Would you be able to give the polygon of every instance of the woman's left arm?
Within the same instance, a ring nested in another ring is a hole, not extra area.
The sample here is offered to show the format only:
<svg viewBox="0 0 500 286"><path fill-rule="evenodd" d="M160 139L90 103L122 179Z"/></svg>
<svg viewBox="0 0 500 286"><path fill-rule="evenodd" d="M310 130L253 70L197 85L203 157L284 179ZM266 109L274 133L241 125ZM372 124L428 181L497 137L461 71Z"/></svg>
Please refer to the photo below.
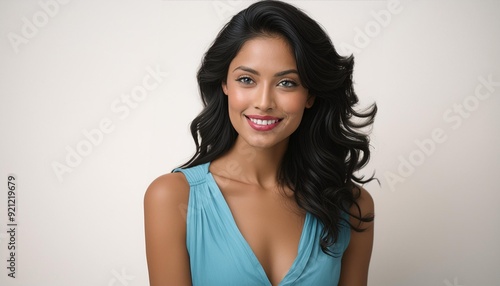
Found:
<svg viewBox="0 0 500 286"><path fill-rule="evenodd" d="M352 216L350 222L355 226L359 225L360 229L361 228L366 230L362 232L358 232L351 229L351 237L348 247L344 253L342 259L341 274L338 286L367 286L369 264L370 262L373 244L374 230L374 222L361 222ZM372 215L374 214L374 203L372 197L366 190L361 187L359 187L361 193L357 201L361 210L361 216ZM358 209L353 205L350 210L351 213L355 214L359 213Z"/></svg>

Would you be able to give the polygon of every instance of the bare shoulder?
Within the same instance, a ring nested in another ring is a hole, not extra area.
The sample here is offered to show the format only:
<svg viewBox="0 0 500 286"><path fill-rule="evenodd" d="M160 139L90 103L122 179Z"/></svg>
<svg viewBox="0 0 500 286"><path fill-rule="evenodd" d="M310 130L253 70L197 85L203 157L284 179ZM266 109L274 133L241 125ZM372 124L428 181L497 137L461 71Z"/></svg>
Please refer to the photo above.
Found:
<svg viewBox="0 0 500 286"><path fill-rule="evenodd" d="M144 198L144 208L146 235L154 233L154 235L163 231L167 231L167 227L170 234L178 234L177 238L185 236L185 224L186 220L189 195L189 184L182 173L172 173L163 175L157 178L150 184L145 193Z"/></svg>
<svg viewBox="0 0 500 286"><path fill-rule="evenodd" d="M162 228L168 224L178 230L182 233L185 228L185 221L189 196L189 184L182 173L169 173L156 178L149 186L146 191L144 197L144 209L146 224L146 228L149 226L155 226L155 228Z"/></svg>
<svg viewBox="0 0 500 286"><path fill-rule="evenodd" d="M186 247L186 217L189 194L189 185L185 177L182 173L173 173L160 176L151 183L145 192L144 201L144 220L146 251L150 282L150 286L169 285L191 285L189 261L189 256Z"/></svg>
<svg viewBox="0 0 500 286"><path fill-rule="evenodd" d="M360 232L351 228L351 234L349 244L342 258L341 274L338 286L366 286L368 283L368 273L373 245L374 231L374 221L362 222L355 217L351 217L351 223L355 226L364 230ZM356 186L352 189L357 204L352 204L350 211L353 215L364 217L374 217L374 202L372 197L367 190L360 186Z"/></svg>
<svg viewBox="0 0 500 286"><path fill-rule="evenodd" d="M359 211L355 205L354 204L351 208L351 213L360 214L362 217L367 216L373 216L375 207L374 206L374 201L371 195L366 189L361 186L357 185L356 184L352 191L356 199L356 201L359 207Z"/></svg>
<svg viewBox="0 0 500 286"><path fill-rule="evenodd" d="M189 195L189 184L185 177L182 173L178 172L179 173L171 173L160 176L153 181L149 186L146 191L144 198L145 206L148 206L149 204L158 203L169 205L187 203Z"/></svg>

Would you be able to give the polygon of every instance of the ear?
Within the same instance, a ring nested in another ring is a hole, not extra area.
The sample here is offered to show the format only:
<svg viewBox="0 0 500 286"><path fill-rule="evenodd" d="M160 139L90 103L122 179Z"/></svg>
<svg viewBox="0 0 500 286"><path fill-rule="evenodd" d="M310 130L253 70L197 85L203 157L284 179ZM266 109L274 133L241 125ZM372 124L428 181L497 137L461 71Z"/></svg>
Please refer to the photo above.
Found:
<svg viewBox="0 0 500 286"><path fill-rule="evenodd" d="M223 92L226 96L228 94L227 89L227 84L224 80L221 85L222 87Z"/></svg>
<svg viewBox="0 0 500 286"><path fill-rule="evenodd" d="M305 105L306 108L311 108L313 105L315 100L315 96L314 95L310 95L309 93L306 103L306 107Z"/></svg>

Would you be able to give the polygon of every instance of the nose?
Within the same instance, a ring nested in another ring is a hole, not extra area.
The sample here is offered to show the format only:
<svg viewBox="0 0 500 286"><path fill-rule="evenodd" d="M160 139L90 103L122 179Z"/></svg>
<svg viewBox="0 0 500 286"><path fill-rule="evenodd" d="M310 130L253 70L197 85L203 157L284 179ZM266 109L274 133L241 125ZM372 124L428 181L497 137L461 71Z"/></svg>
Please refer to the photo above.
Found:
<svg viewBox="0 0 500 286"><path fill-rule="evenodd" d="M275 108L275 102L274 93L272 85L267 84L263 84L260 86L262 87L257 90L257 94L255 98L255 108L260 110L265 111L271 110Z"/></svg>

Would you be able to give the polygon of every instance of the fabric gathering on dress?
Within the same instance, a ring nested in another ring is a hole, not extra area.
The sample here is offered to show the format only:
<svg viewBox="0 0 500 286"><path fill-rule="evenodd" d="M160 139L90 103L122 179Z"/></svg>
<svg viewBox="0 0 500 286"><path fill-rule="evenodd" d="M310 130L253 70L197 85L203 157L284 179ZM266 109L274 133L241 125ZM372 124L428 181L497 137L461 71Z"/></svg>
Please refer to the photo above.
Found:
<svg viewBox="0 0 500 286"><path fill-rule="evenodd" d="M190 186L189 200L187 210L186 244L189 255L192 280L192 286L222 286L226 285L251 286L272 286L262 266L238 228L226 201L209 169L210 162L200 165L184 169L178 168L173 172L183 172ZM321 222L309 213L306 213L304 224L298 247L298 254L288 272L278 286L301 285L329 286L338 284L340 273L342 255L349 244L350 236L350 227L342 221L337 241L331 249L336 255L331 257L322 251L319 243L322 227ZM344 214L344 218L348 219L348 215Z"/></svg>

